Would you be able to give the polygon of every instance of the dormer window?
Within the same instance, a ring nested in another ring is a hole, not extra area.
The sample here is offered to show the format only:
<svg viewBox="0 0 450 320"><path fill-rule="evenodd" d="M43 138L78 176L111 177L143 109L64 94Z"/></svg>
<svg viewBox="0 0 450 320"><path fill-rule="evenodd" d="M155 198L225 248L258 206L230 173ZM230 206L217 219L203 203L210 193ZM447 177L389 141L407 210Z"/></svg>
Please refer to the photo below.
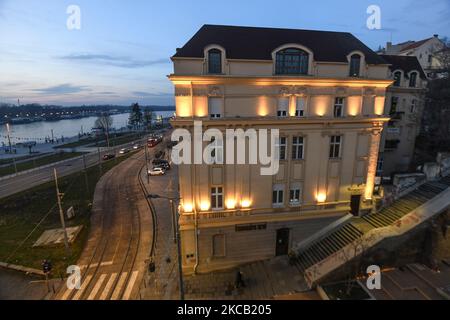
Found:
<svg viewBox="0 0 450 320"><path fill-rule="evenodd" d="M353 77L359 77L360 75L361 60L361 56L358 54L353 54L350 58L350 76Z"/></svg>
<svg viewBox="0 0 450 320"><path fill-rule="evenodd" d="M409 85L409 87L415 88L416 86L417 78L417 74L418 73L414 72L410 74Z"/></svg>
<svg viewBox="0 0 450 320"><path fill-rule="evenodd" d="M297 75L308 74L309 57L308 53L300 49L294 48L286 48L288 49L281 50L276 53L276 62L275 73L278 75Z"/></svg>
<svg viewBox="0 0 450 320"><path fill-rule="evenodd" d="M221 74L222 72L222 52L218 49L212 49L208 51L208 73L213 74Z"/></svg>
<svg viewBox="0 0 450 320"><path fill-rule="evenodd" d="M394 80L395 80L393 84L394 86L399 87L401 83L401 79L402 75L400 71L398 71L394 73Z"/></svg>

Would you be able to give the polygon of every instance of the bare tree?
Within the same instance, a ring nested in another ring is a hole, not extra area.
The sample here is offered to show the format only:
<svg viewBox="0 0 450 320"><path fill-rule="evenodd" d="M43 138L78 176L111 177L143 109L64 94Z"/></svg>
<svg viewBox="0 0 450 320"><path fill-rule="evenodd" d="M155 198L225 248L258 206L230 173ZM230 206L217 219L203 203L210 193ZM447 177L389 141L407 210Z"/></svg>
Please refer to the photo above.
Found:
<svg viewBox="0 0 450 320"><path fill-rule="evenodd" d="M95 126L98 128L102 129L106 136L107 144L108 149L110 146L109 135L109 131L113 123L113 120L111 116L107 113L102 113L96 120L95 122Z"/></svg>

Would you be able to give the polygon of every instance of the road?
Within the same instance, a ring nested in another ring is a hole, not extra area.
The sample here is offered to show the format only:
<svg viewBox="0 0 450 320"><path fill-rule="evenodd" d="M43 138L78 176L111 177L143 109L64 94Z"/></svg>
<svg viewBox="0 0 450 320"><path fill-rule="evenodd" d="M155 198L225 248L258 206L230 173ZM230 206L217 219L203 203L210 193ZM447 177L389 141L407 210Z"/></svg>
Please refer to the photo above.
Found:
<svg viewBox="0 0 450 320"><path fill-rule="evenodd" d="M148 260L154 244L154 222L150 208L150 203L147 198L142 173L145 169L145 161L144 152L140 151L108 172L98 184L95 192L91 222L91 228L87 243L77 264L81 269L81 290L71 290L64 285L54 298L60 300L131 300L139 298L140 286L146 274ZM155 149L148 151L152 159Z"/></svg>
<svg viewBox="0 0 450 320"><path fill-rule="evenodd" d="M63 163L48 167L41 167L41 168L31 172L11 177L0 181L0 199L42 184L54 180L53 168L56 168L59 176L62 177L84 170L84 161L80 158L75 158ZM86 166L90 167L98 164L99 158L98 152L94 152L86 155L85 154ZM116 151L120 148L133 146L133 142L119 147L115 148ZM104 149L100 153L100 158L106 153L112 152Z"/></svg>

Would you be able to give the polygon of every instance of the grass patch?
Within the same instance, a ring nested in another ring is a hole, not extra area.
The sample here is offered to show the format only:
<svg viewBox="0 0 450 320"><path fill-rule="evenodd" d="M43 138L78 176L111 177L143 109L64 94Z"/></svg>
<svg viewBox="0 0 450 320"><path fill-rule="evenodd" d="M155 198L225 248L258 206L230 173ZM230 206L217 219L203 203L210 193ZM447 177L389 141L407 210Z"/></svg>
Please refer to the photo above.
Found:
<svg viewBox="0 0 450 320"><path fill-rule="evenodd" d="M0 199L0 261L40 269L42 260L49 259L53 262L53 276L57 277L65 274L67 266L75 264L81 253L89 231L91 206L95 187L102 175L135 153L130 153L125 156L103 163L101 173L98 166L87 169L88 189L86 187L86 176L83 171L59 179L60 191L65 194L63 201L64 212L73 205L77 217L66 222L67 227L83 225L83 229L71 247L71 256L66 256L64 246L37 248L32 248L32 246L45 230L60 228L59 212L56 203L56 194L54 182L50 182L4 199ZM20 246L26 237L31 233L34 228L36 229L26 241ZM46 215L44 222L35 228Z"/></svg>
<svg viewBox="0 0 450 320"><path fill-rule="evenodd" d="M92 138L87 138L77 141L58 146L54 147L56 149L67 149L94 144L93 145L100 147L106 146L106 137L107 136L103 135L98 137ZM122 133L114 133L110 134L110 141L114 140L112 139L117 139L132 135L135 136L138 134Z"/></svg>
<svg viewBox="0 0 450 320"><path fill-rule="evenodd" d="M69 159L80 156L84 153L70 152L71 153L64 152L62 153L58 153L28 161L23 162L19 163L16 163L18 173L19 172L24 171L38 167L57 162ZM15 172L14 164L11 163L11 165L6 167L0 167L0 177L16 173Z"/></svg>
<svg viewBox="0 0 450 320"><path fill-rule="evenodd" d="M110 140L110 146L117 146L129 143L134 141L139 140L143 137L143 134L129 134L131 135L127 135L118 137L111 137ZM105 141L103 141L99 144L97 145L100 147L107 147L107 142Z"/></svg>

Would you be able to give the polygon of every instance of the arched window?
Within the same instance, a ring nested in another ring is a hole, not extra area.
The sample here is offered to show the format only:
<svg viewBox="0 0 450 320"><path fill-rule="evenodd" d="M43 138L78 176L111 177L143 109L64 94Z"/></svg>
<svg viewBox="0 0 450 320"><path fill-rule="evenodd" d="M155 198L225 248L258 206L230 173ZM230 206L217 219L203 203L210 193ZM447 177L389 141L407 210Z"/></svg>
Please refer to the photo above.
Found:
<svg viewBox="0 0 450 320"><path fill-rule="evenodd" d="M412 72L410 75L409 83L409 87L414 87L412 88L416 87L417 78L417 74L416 72Z"/></svg>
<svg viewBox="0 0 450 320"><path fill-rule="evenodd" d="M361 57L359 54L353 54L350 58L350 76L353 77L359 77L360 75Z"/></svg>
<svg viewBox="0 0 450 320"><path fill-rule="evenodd" d="M397 87L399 87L401 83L401 79L402 75L400 71L398 71L394 73L394 80L395 80L393 85Z"/></svg>
<svg viewBox="0 0 450 320"><path fill-rule="evenodd" d="M212 49L208 51L208 73L213 74L221 74L222 72L222 52L218 49Z"/></svg>
<svg viewBox="0 0 450 320"><path fill-rule="evenodd" d="M302 50L295 48L287 48L276 53L276 60L275 73L281 75L285 74L289 75L308 74L308 69L309 57L308 53Z"/></svg>

